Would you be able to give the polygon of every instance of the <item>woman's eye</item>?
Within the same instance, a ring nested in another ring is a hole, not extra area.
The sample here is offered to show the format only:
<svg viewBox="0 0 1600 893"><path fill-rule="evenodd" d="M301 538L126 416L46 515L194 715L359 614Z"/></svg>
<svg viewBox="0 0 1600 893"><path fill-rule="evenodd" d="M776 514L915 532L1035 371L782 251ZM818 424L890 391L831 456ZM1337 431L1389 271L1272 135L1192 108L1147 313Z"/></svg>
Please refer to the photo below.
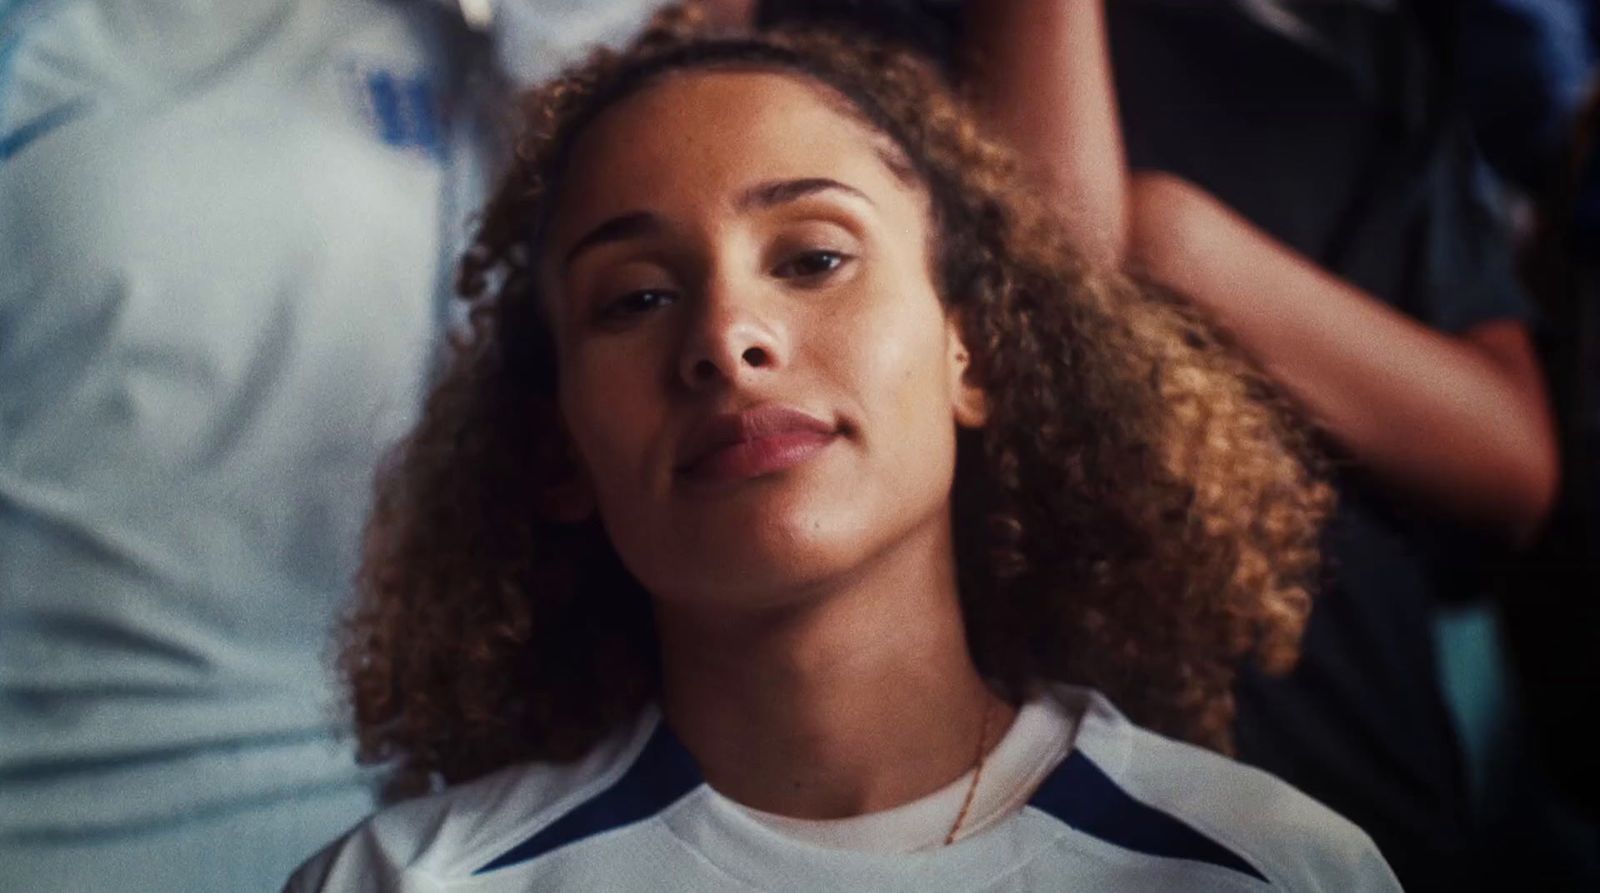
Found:
<svg viewBox="0 0 1600 893"><path fill-rule="evenodd" d="M780 278L803 278L820 276L832 272L840 267L851 258L847 255L837 251L825 250L814 250L804 252L784 262L774 269L773 273Z"/></svg>
<svg viewBox="0 0 1600 893"><path fill-rule="evenodd" d="M620 322L649 313L672 303L676 297L674 293L664 290L644 289L627 293L605 304L601 309L599 314L601 321Z"/></svg>

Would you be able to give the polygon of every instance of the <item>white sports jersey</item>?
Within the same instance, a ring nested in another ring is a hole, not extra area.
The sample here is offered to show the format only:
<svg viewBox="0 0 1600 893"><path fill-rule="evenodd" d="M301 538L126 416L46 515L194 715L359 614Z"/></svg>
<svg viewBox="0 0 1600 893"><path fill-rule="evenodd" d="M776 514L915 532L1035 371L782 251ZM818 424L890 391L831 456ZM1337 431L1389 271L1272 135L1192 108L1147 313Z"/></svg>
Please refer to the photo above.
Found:
<svg viewBox="0 0 1600 893"><path fill-rule="evenodd" d="M705 785L690 757L654 710L571 766L536 764L513 767L472 783L383 811L310 861L288 882L286 893L321 891L632 891L691 890L713 893L760 891L1027 891L1064 888L1129 893L1148 891L1391 891L1399 887L1369 838L1349 823L1272 776L1133 726L1096 693L1060 686L1046 697L1075 720L1071 745L1020 810L951 846L901 855L826 848L782 834Z"/></svg>

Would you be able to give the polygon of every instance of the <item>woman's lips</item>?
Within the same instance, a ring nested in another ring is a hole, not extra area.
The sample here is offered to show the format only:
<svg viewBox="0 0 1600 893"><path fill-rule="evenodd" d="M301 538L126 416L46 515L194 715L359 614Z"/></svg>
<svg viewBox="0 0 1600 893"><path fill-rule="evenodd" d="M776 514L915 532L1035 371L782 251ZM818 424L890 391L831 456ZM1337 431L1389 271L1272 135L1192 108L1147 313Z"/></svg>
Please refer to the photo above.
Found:
<svg viewBox="0 0 1600 893"><path fill-rule="evenodd" d="M737 413L713 417L691 433L684 452L689 458L677 469L686 479L705 483L739 481L777 472L802 464L828 446L839 433L834 426L804 412L779 406L763 406Z"/></svg>
<svg viewBox="0 0 1600 893"><path fill-rule="evenodd" d="M685 470L685 475L693 480L708 482L721 482L743 480L791 468L806 461L829 444L835 435L798 431L759 437L716 449Z"/></svg>

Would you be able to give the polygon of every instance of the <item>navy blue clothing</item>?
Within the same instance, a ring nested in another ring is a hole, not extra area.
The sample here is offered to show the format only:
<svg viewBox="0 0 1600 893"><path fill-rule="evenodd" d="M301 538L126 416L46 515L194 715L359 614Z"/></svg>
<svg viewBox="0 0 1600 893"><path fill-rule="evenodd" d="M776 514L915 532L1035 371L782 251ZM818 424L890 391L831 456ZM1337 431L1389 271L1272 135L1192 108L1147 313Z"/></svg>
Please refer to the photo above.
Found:
<svg viewBox="0 0 1600 893"><path fill-rule="evenodd" d="M1503 175L1536 192L1548 189L1572 138L1581 107L1600 67L1600 0L1471 0L1461 3L1458 70L1486 156Z"/></svg>

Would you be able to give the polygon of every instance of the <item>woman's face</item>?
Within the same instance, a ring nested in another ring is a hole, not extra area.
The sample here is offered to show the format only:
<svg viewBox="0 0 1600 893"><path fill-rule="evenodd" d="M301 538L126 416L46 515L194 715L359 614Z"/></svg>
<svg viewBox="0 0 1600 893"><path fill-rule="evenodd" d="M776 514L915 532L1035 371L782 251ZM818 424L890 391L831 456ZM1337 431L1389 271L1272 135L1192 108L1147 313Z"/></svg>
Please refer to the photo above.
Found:
<svg viewBox="0 0 1600 893"><path fill-rule="evenodd" d="M930 279L927 197L887 166L888 141L839 109L843 101L810 81L784 74L711 70L673 74L606 111L579 137L542 268L558 350L560 402L568 434L586 472L586 487L621 558L659 600L732 607L780 605L909 549L949 550L948 504L954 470L956 426L982 423L982 394L963 383L967 355Z"/></svg>

